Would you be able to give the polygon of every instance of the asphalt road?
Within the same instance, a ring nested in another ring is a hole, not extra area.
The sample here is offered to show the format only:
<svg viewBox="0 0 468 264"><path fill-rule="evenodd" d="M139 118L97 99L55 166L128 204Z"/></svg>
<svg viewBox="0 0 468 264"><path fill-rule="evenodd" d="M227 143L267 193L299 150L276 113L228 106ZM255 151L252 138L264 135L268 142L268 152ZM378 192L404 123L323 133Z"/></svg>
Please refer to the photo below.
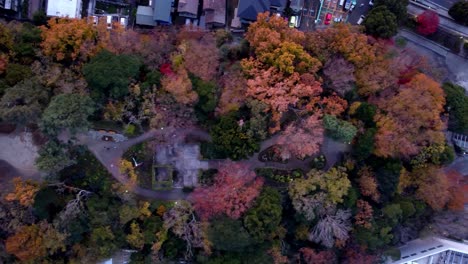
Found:
<svg viewBox="0 0 468 264"><path fill-rule="evenodd" d="M348 22L354 25L356 24L359 19L361 15L365 15L368 13L372 6L369 5L369 1L367 0L357 0L357 4L353 11L348 15ZM361 8L361 4L365 4L362 6Z"/></svg>
<svg viewBox="0 0 468 264"><path fill-rule="evenodd" d="M438 5L448 9L454 4L459 1L457 0L431 0L427 2L432 2Z"/></svg>

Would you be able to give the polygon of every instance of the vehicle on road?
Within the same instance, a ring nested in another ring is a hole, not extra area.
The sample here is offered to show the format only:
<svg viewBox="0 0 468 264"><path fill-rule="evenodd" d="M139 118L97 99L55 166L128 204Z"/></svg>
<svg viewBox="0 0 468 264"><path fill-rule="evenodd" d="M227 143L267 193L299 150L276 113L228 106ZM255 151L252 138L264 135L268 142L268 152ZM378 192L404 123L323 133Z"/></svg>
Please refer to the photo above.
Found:
<svg viewBox="0 0 468 264"><path fill-rule="evenodd" d="M355 6L356 4L356 0L347 0L344 7L345 10L350 10L352 6Z"/></svg>
<svg viewBox="0 0 468 264"><path fill-rule="evenodd" d="M325 21L324 23L325 25L329 25L332 18L332 14L331 13L327 13L325 17Z"/></svg>
<svg viewBox="0 0 468 264"><path fill-rule="evenodd" d="M365 16L363 15L362 14L357 22L357 26L358 25L362 24L363 20L364 22Z"/></svg>
<svg viewBox="0 0 468 264"><path fill-rule="evenodd" d="M350 7L349 12L352 12L356 5L355 3L352 3Z"/></svg>
<svg viewBox="0 0 468 264"><path fill-rule="evenodd" d="M340 0L339 5L339 6L343 6L345 1L346 0Z"/></svg>
<svg viewBox="0 0 468 264"><path fill-rule="evenodd" d="M370 0L369 3L370 6L373 6L374 4L373 0Z"/></svg>

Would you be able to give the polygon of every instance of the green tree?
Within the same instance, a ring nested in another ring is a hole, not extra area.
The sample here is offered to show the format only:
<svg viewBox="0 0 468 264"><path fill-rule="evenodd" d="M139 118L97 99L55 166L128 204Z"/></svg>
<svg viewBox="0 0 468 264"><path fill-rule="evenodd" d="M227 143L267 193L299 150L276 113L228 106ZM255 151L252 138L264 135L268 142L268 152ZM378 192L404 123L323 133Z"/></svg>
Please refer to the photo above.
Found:
<svg viewBox="0 0 468 264"><path fill-rule="evenodd" d="M367 127L375 127L374 117L377 111L377 107L374 105L364 102L362 102L357 109L354 115L355 117L364 122Z"/></svg>
<svg viewBox="0 0 468 264"><path fill-rule="evenodd" d="M275 189L267 187L262 192L255 202L255 205L249 210L244 218L244 225L252 237L258 241L262 242L264 240L271 238L280 225L282 213L281 198L279 192Z"/></svg>
<svg viewBox="0 0 468 264"><path fill-rule="evenodd" d="M468 26L468 2L466 1L458 1L450 8L448 12L450 16L452 16L456 22L457 22L463 25Z"/></svg>
<svg viewBox="0 0 468 264"><path fill-rule="evenodd" d="M137 218L140 214L138 209L136 206L132 206L128 205L124 204L126 205L122 205L119 210L119 220L122 225L126 224L127 223L133 219Z"/></svg>
<svg viewBox="0 0 468 264"><path fill-rule="evenodd" d="M259 150L259 143L252 137L247 134L248 126L244 124L243 126L239 124L238 118L236 112L232 112L222 116L215 125L211 128L210 132L216 149L220 152L234 160L237 160L245 158L251 155L255 152Z"/></svg>
<svg viewBox="0 0 468 264"><path fill-rule="evenodd" d="M385 6L389 11L393 13L398 21L402 21L406 18L407 12L407 7L410 1L406 0L376 0L374 9L381 6Z"/></svg>
<svg viewBox="0 0 468 264"><path fill-rule="evenodd" d="M344 142L351 142L357 132L357 128L354 126L349 122L342 120L339 119L334 116L326 114L323 119L323 124L327 134L334 139L337 140Z"/></svg>
<svg viewBox="0 0 468 264"><path fill-rule="evenodd" d="M353 151L357 161L363 161L367 159L373 152L375 147L374 144L374 137L377 131L375 128L371 128L366 130L363 134L358 137L354 146Z"/></svg>
<svg viewBox="0 0 468 264"><path fill-rule="evenodd" d="M189 74L192 83L193 89L198 95L198 101L195 106L196 115L199 121L203 122L213 117L213 113L216 107L217 103L216 93L217 89L216 88L216 84L212 81L204 81L197 77L192 74Z"/></svg>
<svg viewBox="0 0 468 264"><path fill-rule="evenodd" d="M87 96L76 94L62 94L53 97L49 105L45 110L43 114L40 126L44 132L50 135L56 135L63 129L68 129L73 134L82 130L86 130L89 126L88 118L95 110L93 101Z"/></svg>
<svg viewBox="0 0 468 264"><path fill-rule="evenodd" d="M400 204L394 203L396 204L390 204L386 206L382 209L382 212L385 217L386 220L388 220L390 225L395 226L401 219L403 215L403 212L401 208L400 209Z"/></svg>
<svg viewBox="0 0 468 264"><path fill-rule="evenodd" d="M38 121L41 114L48 102L49 96L47 90L35 80L28 79L17 84L13 87L6 89L4 96L0 99L0 117L5 121L21 124L34 123Z"/></svg>
<svg viewBox="0 0 468 264"><path fill-rule="evenodd" d="M43 10L39 10L33 13L33 23L38 26L46 25L47 23L47 17L46 13Z"/></svg>
<svg viewBox="0 0 468 264"><path fill-rule="evenodd" d="M92 229L90 237L90 243L94 252L96 253L96 257L103 258L108 257L117 249L117 245L115 243L115 236L111 230L110 226L102 226L104 227L99 227Z"/></svg>
<svg viewBox="0 0 468 264"><path fill-rule="evenodd" d="M108 97L118 99L128 94L128 87L132 79L137 79L142 63L137 57L129 55L116 55L106 50L103 50L90 60L91 61L83 67L83 73L87 82L91 88L91 94L94 99L102 100Z"/></svg>
<svg viewBox="0 0 468 264"><path fill-rule="evenodd" d="M76 161L71 158L67 148L58 142L59 141L51 140L46 143L46 144L42 146L38 153L39 155L36 160L36 164L38 168L42 171L50 173L54 175L63 169L67 167L76 163Z"/></svg>
<svg viewBox="0 0 468 264"><path fill-rule="evenodd" d="M6 69L5 80L7 85L13 86L22 81L32 76L32 72L30 68L27 66L19 64L12 63L8 65Z"/></svg>
<svg viewBox="0 0 468 264"><path fill-rule="evenodd" d="M387 39L395 35L396 35L398 26L397 23L397 17L385 6L379 6L374 8L370 11L365 19L363 24L365 27L366 33L374 36Z"/></svg>
<svg viewBox="0 0 468 264"><path fill-rule="evenodd" d="M443 87L446 95L446 106L450 115L449 122L449 129L461 133L468 133L468 97L465 92L464 88L458 85L451 83L444 83L442 87Z"/></svg>
<svg viewBox="0 0 468 264"><path fill-rule="evenodd" d="M252 245L253 241L249 234L243 226L241 220L234 220L226 217L222 217L224 218L217 219L211 222L208 231L208 237L212 244L215 249L223 251L228 251L241 252L246 250L246 248Z"/></svg>

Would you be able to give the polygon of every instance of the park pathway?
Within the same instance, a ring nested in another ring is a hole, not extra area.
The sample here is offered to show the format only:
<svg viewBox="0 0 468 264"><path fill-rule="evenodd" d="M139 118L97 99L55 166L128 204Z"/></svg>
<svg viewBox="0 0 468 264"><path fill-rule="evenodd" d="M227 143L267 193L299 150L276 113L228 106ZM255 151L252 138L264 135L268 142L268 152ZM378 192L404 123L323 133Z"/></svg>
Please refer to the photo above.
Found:
<svg viewBox="0 0 468 264"><path fill-rule="evenodd" d="M179 129L168 127L163 129L155 129L148 131L137 137L121 142L114 142L104 141L99 138L92 137L90 133L80 134L76 136L78 143L86 146L105 167L117 181L123 184L128 183L128 177L119 172L119 161L126 150L136 144L149 140L156 140L157 144L173 144L183 142L188 135L203 140L210 140L211 138L207 132L197 128ZM252 157L246 160L237 161L246 164L252 169L264 167L283 169L295 169L299 168L306 172L310 167L310 162L313 157L310 157L304 160L293 158L286 163L272 162L263 162L258 159L259 153L255 153ZM177 200L187 198L187 194L180 189L174 189L165 191L161 190L157 191L136 186L131 191L140 196L151 199L164 200ZM326 169L330 168L340 159L340 155L344 152L349 151L349 145L337 142L329 138L325 138L322 148L322 153L327 157L327 164ZM262 142L260 152L275 144L277 137L276 135ZM209 160L209 168L219 168L226 160ZM61 137L61 140L68 141L67 135Z"/></svg>

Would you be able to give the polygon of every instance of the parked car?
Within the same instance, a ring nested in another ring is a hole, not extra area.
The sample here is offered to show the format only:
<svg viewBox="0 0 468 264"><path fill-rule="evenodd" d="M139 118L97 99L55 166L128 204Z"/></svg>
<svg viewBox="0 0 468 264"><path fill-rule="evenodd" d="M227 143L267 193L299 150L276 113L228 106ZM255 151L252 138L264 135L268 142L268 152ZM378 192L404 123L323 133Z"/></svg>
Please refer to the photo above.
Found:
<svg viewBox="0 0 468 264"><path fill-rule="evenodd" d="M373 6L374 5L373 0L370 0L369 3L370 6Z"/></svg>
<svg viewBox="0 0 468 264"><path fill-rule="evenodd" d="M296 26L297 18L297 16L291 16L289 23L289 27L290 27L292 28Z"/></svg>
<svg viewBox="0 0 468 264"><path fill-rule="evenodd" d="M358 26L359 25L364 21L365 17L364 14L363 16L362 14L357 22Z"/></svg>
<svg viewBox="0 0 468 264"><path fill-rule="evenodd" d="M329 25L332 18L332 14L331 13L327 13L325 17L325 21L324 23L325 25Z"/></svg>
<svg viewBox="0 0 468 264"><path fill-rule="evenodd" d="M352 12L356 5L355 3L352 3L350 9L349 7L349 12Z"/></svg>

